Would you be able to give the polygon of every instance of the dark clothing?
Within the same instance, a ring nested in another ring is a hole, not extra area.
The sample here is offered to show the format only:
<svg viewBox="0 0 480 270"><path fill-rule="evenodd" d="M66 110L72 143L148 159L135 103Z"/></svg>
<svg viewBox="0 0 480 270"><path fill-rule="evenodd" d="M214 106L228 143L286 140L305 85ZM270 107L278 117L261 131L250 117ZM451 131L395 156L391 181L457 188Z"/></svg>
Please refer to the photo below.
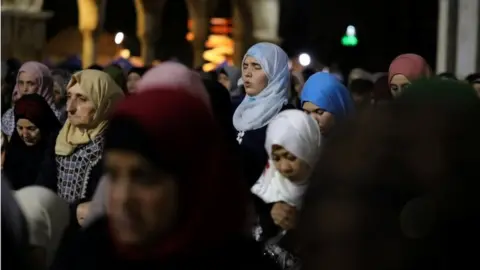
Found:
<svg viewBox="0 0 480 270"><path fill-rule="evenodd" d="M35 94L23 95L17 102L14 111L15 124L19 119L25 119L31 122L40 132L41 137L34 145L28 146L15 129L7 146L5 156L5 161L3 169L14 190L16 190L34 184L41 169L42 162L47 151L49 151L48 144L52 139L55 139L61 127L61 125L51 108L42 96Z"/></svg>
<svg viewBox="0 0 480 270"><path fill-rule="evenodd" d="M244 169L244 175L250 187L256 182L263 171L267 163L268 159L268 155L265 149L266 130L268 125L261 128L253 130L237 132L237 140L240 145L241 157L243 163ZM283 107L281 111L288 109L296 109L290 104L288 104Z"/></svg>
<svg viewBox="0 0 480 270"><path fill-rule="evenodd" d="M77 208L80 203L87 202L91 200L101 177L103 174L102 161L100 160L88 170L89 175L85 190L85 198L69 203L70 213L70 222L64 233L63 238L57 250L57 255L53 263L62 265L65 261L67 259L65 252L71 248L74 238L80 229L77 218ZM68 170L65 168L59 168L55 151L56 137L49 142L48 150L44 159L42 165L36 184L48 188L58 194L58 189L59 179L58 174L59 170ZM73 156L76 152L82 150L82 146L74 150ZM75 173L79 170L75 169Z"/></svg>
<svg viewBox="0 0 480 270"><path fill-rule="evenodd" d="M152 256L147 259L130 259L128 255L121 255L116 252L116 247L111 238L108 228L107 218L103 217L87 228L78 235L72 250L68 254L67 265L59 266L54 270L103 270L107 269L126 270L154 270L161 269L166 270L170 269L181 270L186 270L203 268L207 269L252 270L268 270L279 269L274 263L262 254L261 246L252 239L241 236L237 236L225 240L224 244L218 246L205 248L196 248L192 252L182 251L184 254L177 254L163 259L159 256Z"/></svg>
<svg viewBox="0 0 480 270"><path fill-rule="evenodd" d="M41 170L37 178L36 184L48 188L58 194L58 184L59 180L58 177L57 158L55 152L56 136L50 140L50 141L47 147L48 151L47 151L41 166ZM93 195L101 177L103 174L102 164L101 160L93 166L89 172L88 179L85 190L85 197L74 202L70 204L71 212L70 216L73 223L77 223L76 215L76 211L78 204L85 202L90 201ZM81 147L78 147L74 152L81 150Z"/></svg>
<svg viewBox="0 0 480 270"><path fill-rule="evenodd" d="M28 255L29 249L29 237L27 223L19 206L18 205L7 181L7 177L2 174L1 189L1 232L2 236L1 265L1 269L10 270L21 270L32 269L30 263Z"/></svg>
<svg viewBox="0 0 480 270"><path fill-rule="evenodd" d="M3 171L7 177L11 185L13 190L17 190L27 186L34 185L39 175L43 169L42 164L46 155L50 155L47 153L53 149L48 147L48 141L50 141L57 136L58 130L45 139L33 146L27 146L19 136L15 130L13 134L11 140L8 145L5 155L5 159Z"/></svg>

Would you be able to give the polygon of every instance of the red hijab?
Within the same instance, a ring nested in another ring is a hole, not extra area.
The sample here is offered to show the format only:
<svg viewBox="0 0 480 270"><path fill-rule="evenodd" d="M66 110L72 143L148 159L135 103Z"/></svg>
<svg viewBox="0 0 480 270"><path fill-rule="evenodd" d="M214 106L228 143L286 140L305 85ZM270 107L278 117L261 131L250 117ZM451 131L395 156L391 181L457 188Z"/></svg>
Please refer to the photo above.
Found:
<svg viewBox="0 0 480 270"><path fill-rule="evenodd" d="M128 118L140 125L145 132L145 136L149 139L150 153L157 155L159 161L164 157L168 157L168 164L173 164L181 170L181 179L186 183L180 183L180 203L182 209L180 221L171 233L149 254L142 253L119 246L120 252L136 259L147 258L161 259L171 255L207 248L220 243L231 236L243 233L245 229L248 188L243 184L227 149L226 144L208 106L202 99L185 89L159 86L148 91L140 91L121 102L114 112L112 121Z"/></svg>
<svg viewBox="0 0 480 270"><path fill-rule="evenodd" d="M422 56L415 54L402 54L395 58L390 65L389 69L388 78L388 83L390 84L393 77L394 76L399 74L404 75L407 79L411 81L419 79L425 77L430 77L432 73L431 69L427 62Z"/></svg>

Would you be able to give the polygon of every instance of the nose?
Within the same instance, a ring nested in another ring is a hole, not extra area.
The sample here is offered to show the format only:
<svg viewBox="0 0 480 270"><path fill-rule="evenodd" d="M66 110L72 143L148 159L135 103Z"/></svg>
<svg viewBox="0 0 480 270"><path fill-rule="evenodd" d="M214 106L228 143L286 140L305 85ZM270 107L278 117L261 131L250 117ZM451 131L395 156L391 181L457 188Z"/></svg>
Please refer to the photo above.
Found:
<svg viewBox="0 0 480 270"><path fill-rule="evenodd" d="M114 203L124 211L127 210L131 210L132 206L134 205L135 197L134 192L135 194L134 188L128 181L122 180L114 184L110 183L110 191L109 193Z"/></svg>
<svg viewBox="0 0 480 270"><path fill-rule="evenodd" d="M26 85L21 83L16 84L18 85L18 94L21 95L21 93L25 92L26 88Z"/></svg>
<svg viewBox="0 0 480 270"><path fill-rule="evenodd" d="M21 136L25 138L26 136L27 138L28 133L29 132L25 129L22 129L21 132Z"/></svg>
<svg viewBox="0 0 480 270"><path fill-rule="evenodd" d="M279 171L282 173L287 174L291 172L292 168L289 163L290 162L288 162L284 160L280 161L279 167Z"/></svg>
<svg viewBox="0 0 480 270"><path fill-rule="evenodd" d="M71 114L74 114L76 110L76 107L73 101L74 100L69 99L68 101L67 99L66 107L66 111Z"/></svg>

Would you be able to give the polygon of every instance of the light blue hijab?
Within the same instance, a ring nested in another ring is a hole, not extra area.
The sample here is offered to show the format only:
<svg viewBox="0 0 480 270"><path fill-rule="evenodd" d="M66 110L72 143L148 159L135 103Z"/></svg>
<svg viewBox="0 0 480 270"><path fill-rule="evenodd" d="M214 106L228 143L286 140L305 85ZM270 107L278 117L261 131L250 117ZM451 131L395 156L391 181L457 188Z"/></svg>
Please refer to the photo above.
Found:
<svg viewBox="0 0 480 270"><path fill-rule="evenodd" d="M243 62L247 56L255 58L261 66L266 75L268 80L268 85L259 94L254 97L246 96L237 108L233 116L233 123L237 131L246 131L258 129L265 126L281 111L282 107L288 103L288 92L290 76L289 71L287 54L278 46L271 43L263 42L256 44L249 49L244 57ZM244 84L240 79L239 85Z"/></svg>
<svg viewBox="0 0 480 270"><path fill-rule="evenodd" d="M323 72L318 72L310 77L305 84L301 94L301 103L310 102L322 109L333 114L337 119L341 120L354 113L354 104L349 92L345 86L334 76L331 74Z"/></svg>

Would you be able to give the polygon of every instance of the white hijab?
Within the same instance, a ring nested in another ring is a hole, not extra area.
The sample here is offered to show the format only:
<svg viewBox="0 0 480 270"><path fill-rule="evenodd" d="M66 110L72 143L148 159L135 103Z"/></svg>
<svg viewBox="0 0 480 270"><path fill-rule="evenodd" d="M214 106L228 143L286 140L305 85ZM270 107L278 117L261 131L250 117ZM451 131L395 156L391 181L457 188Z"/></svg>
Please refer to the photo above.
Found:
<svg viewBox="0 0 480 270"><path fill-rule="evenodd" d="M290 82L290 76L288 64L288 56L280 47L271 43L263 42L256 44L249 49L244 57L243 62L248 55L255 58L261 66L267 77L268 81L268 85L255 97L246 96L236 110L233 116L233 124L238 131L246 131L258 129L265 126L279 113L283 106L288 103L288 90ZM239 85L244 84L240 79Z"/></svg>
<svg viewBox="0 0 480 270"><path fill-rule="evenodd" d="M277 115L268 126L266 136L265 148L270 157L267 167L262 175L251 189L251 192L255 194L265 202L270 203L282 201L296 207L300 207L302 198L308 183L304 182L299 184L292 182L280 174L275 167L271 158L272 146L279 145L283 147L298 158L305 162L313 169L319 156L322 136L317 122L310 116L299 110L285 110Z"/></svg>
<svg viewBox="0 0 480 270"><path fill-rule="evenodd" d="M28 225L29 231L29 242L31 246L38 246L46 249L46 256L47 268L52 263L64 231L68 225L70 216L68 204L54 193L50 190L43 187L35 186L30 186L20 189L15 193L15 197L24 215Z"/></svg>

